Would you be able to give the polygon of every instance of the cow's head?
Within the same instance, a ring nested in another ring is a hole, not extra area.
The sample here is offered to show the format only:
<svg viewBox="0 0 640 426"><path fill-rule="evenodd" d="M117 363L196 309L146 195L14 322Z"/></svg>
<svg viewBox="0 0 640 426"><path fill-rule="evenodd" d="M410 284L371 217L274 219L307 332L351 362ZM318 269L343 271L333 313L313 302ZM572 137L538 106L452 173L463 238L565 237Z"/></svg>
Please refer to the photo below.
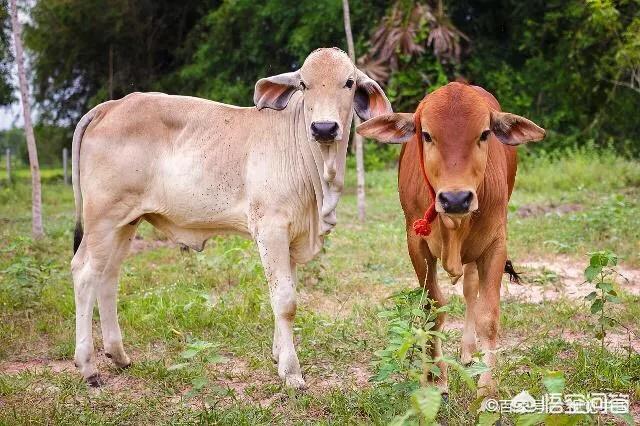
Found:
<svg viewBox="0 0 640 426"><path fill-rule="evenodd" d="M423 145L424 163L427 176L436 193L436 212L451 215L466 215L478 209L477 191L483 181L488 155L488 144L498 142L514 146L544 138L546 132L530 120L514 114L499 111L498 103L493 96L480 87L457 83L451 83L427 95L414 114L391 114L379 116L358 126L357 131L364 136L390 143L403 143L417 137Z"/></svg>
<svg viewBox="0 0 640 426"><path fill-rule="evenodd" d="M261 79L255 85L254 102L258 109L269 108L277 110L284 110L295 91L301 91L303 95L305 122L309 139L325 144L331 144L342 139L345 132L344 126L350 124L353 109L363 121L392 111L389 101L378 84L356 68L345 52L336 48L322 48L314 51L308 56L299 70Z"/></svg>

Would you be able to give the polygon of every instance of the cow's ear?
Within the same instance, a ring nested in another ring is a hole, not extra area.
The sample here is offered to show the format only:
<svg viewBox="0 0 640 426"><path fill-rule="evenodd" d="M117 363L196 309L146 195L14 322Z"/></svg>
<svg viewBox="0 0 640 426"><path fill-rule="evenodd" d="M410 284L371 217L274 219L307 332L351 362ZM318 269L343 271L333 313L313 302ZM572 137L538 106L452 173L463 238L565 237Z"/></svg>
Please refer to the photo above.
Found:
<svg viewBox="0 0 640 426"><path fill-rule="evenodd" d="M540 127L531 121L523 117L514 114L492 110L491 113L491 130L502 143L514 146L529 142L542 140L545 136L545 130Z"/></svg>
<svg viewBox="0 0 640 426"><path fill-rule="evenodd" d="M300 88L300 79L299 72L296 71L277 75L270 77L260 79L255 86L254 99L254 103L259 110L266 108L281 110L285 108L294 92Z"/></svg>
<svg viewBox="0 0 640 426"><path fill-rule="evenodd" d="M391 105L384 92L378 84L361 71L357 69L356 76L356 89L354 97L354 108L357 115L364 121L385 114L389 114L393 112Z"/></svg>
<svg viewBox="0 0 640 426"><path fill-rule="evenodd" d="M357 127L356 131L363 136L387 143L403 143L408 141L415 135L415 127L413 118L413 114L405 113L392 113L376 117L364 122Z"/></svg>

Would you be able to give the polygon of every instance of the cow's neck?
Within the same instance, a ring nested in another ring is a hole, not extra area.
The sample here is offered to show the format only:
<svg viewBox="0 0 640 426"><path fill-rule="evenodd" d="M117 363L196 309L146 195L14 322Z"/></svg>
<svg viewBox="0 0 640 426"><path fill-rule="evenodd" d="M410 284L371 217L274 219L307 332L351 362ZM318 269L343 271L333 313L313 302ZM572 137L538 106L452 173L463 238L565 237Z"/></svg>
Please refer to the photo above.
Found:
<svg viewBox="0 0 640 426"><path fill-rule="evenodd" d="M477 191L479 207L478 212L471 216L456 220L439 215L438 222L442 241L441 250L441 259L443 268L449 275L454 284L463 274L462 253L462 247L474 226L486 226L480 223L490 215L493 222L500 224L504 223L504 219L496 220L500 214L506 215L506 200L500 194L507 193L506 177L499 173L500 168L496 166L496 155L502 155L501 146L494 146L490 148L483 181ZM492 233L493 229L487 228L487 232ZM487 237L487 241L492 240Z"/></svg>
<svg viewBox="0 0 640 426"><path fill-rule="evenodd" d="M304 114L303 96L294 96L290 102L291 111L289 125L295 133L296 147L298 153L302 158L310 175L317 203L319 223L318 234L324 235L330 232L336 224L336 208L343 190L346 165L346 156L352 118L351 114L346 122L341 123L343 130L343 139L329 145L323 145L309 140Z"/></svg>

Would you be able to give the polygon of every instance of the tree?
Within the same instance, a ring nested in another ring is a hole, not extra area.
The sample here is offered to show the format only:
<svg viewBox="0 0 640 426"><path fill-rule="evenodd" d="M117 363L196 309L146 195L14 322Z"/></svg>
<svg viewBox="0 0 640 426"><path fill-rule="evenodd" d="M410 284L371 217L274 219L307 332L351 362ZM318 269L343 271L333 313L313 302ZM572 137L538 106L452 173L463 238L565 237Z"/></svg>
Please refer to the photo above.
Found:
<svg viewBox="0 0 640 426"><path fill-rule="evenodd" d="M13 61L13 57L10 46L11 23L6 0L0 0L0 106L7 105L13 101L13 88L11 82L11 66Z"/></svg>
<svg viewBox="0 0 640 426"><path fill-rule="evenodd" d="M366 218L366 206L365 183L364 155L363 148L363 137L356 132L354 134L354 140L356 160L357 186L357 199L358 217L361 222L364 222ZM348 53L353 63L356 64L355 50L351 28L349 4L349 0L343 0L343 5L344 25L348 48ZM360 118L354 115L354 126L357 127L360 123Z"/></svg>
<svg viewBox="0 0 640 426"><path fill-rule="evenodd" d="M112 98L119 98L134 91L165 91L171 93L180 93L180 87L176 87L172 73L183 65L180 54L188 34L206 12L209 0L197 0L179 2L163 0L39 0L31 11L31 23L25 29L25 44L32 53L34 96L39 105L38 110L43 120L68 126L75 124L77 118L94 105Z"/></svg>
<svg viewBox="0 0 640 426"><path fill-rule="evenodd" d="M15 51L15 59L18 71L19 86L23 111L24 126L27 144L32 182L32 236L37 239L44 236L42 221L41 206L41 191L40 174L35 136L31 120L31 115L29 95L24 63L20 21L19 23L16 0L10 0L11 4L11 14L12 28Z"/></svg>

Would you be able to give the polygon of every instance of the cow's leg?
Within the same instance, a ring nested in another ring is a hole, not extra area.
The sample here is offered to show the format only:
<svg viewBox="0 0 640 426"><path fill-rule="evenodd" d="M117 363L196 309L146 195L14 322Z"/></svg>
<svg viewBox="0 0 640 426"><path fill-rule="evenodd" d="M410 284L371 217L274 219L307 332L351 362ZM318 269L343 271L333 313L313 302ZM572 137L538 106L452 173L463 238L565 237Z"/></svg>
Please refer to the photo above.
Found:
<svg viewBox="0 0 640 426"><path fill-rule="evenodd" d="M112 253L108 264L105 269L97 291L97 295L101 326L105 355L112 360L117 367L124 368L128 367L131 362L124 350L121 331L118 321L117 310L117 302L118 282L120 269L122 262L129 252L130 246L137 227L136 225L128 225L116 232L112 245Z"/></svg>
<svg viewBox="0 0 640 426"><path fill-rule="evenodd" d="M86 236L81 243L71 262L71 266L74 285L76 316L76 330L75 365L83 376L91 386L98 386L102 384L96 367L94 356L94 349L92 331L92 317L96 294L96 284L98 272L93 267L87 251Z"/></svg>
<svg viewBox="0 0 640 426"><path fill-rule="evenodd" d="M492 376L496 361L496 354L499 344L498 340L500 308L500 289L502 275L506 258L506 250L504 241L496 241L482 256L477 263L480 284L478 304L475 310L477 331L484 362L492 371L481 374L478 384L478 396L492 395L496 393L496 383Z"/></svg>
<svg viewBox="0 0 640 426"><path fill-rule="evenodd" d="M275 331L274 335L273 356L277 355L279 376L284 380L287 386L299 389L306 387L302 375L298 358L295 350L293 338L293 323L296 311L296 299L295 266L290 257L290 244L287 226L275 226L270 223L257 230L256 241L269 285L271 303L274 314Z"/></svg>
<svg viewBox="0 0 640 426"><path fill-rule="evenodd" d="M437 259L431 255L427 243L422 237L415 235L412 228L408 222L407 227L407 237L408 249L411 260L420 285L426 288L429 298L435 301L437 306L443 306L446 302L446 298L439 288L437 281ZM441 373L439 377L435 378L428 374L428 380L433 383L444 393L448 393L447 366L445 362L438 362ZM431 357L437 358L442 356L442 344L441 339L435 337L431 349ZM446 317L445 313L440 313L437 317L435 323L434 330L441 331L444 325Z"/></svg>
<svg viewBox="0 0 640 426"><path fill-rule="evenodd" d="M76 310L76 338L75 363L83 376L91 386L98 386L102 383L96 367L92 330L92 322L93 310L96 298L100 298L100 311L105 316L102 321L107 353L113 353L116 363L124 366L129 363L128 358L122 349L121 337L115 314L115 293L117 285L118 269L129 248L128 241L133 231L127 230L110 229L105 225L102 232L96 232L85 234L79 247L72 261L72 272L74 283ZM114 306L109 305L112 299Z"/></svg>
<svg viewBox="0 0 640 426"><path fill-rule="evenodd" d="M439 287L437 280L437 259L429 253L427 259L428 270L425 282L425 286L428 291L428 297L435 302L436 307L441 307L447 304L446 297ZM431 378L432 383L436 385L443 394L448 394L448 380L447 369L448 365L441 360L436 363L440 370L440 375L436 377ZM442 345L442 340L438 337L434 335L431 350L431 355L434 360L443 356ZM433 330L439 332L443 330L446 318L446 312L441 312L437 314Z"/></svg>
<svg viewBox="0 0 640 426"><path fill-rule="evenodd" d="M465 318L461 346L461 363L466 364L471 363L473 355L477 350L476 339L475 310L478 298L479 280L477 266L475 262L464 265L463 292L466 304Z"/></svg>

